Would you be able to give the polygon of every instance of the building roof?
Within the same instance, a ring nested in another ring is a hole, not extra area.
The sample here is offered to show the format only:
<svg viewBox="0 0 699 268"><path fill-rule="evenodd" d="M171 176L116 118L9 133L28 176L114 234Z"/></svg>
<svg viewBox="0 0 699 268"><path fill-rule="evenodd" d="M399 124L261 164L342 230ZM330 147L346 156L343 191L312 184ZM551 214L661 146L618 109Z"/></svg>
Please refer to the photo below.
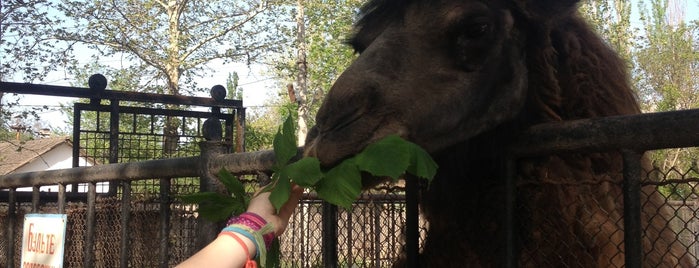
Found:
<svg viewBox="0 0 699 268"><path fill-rule="evenodd" d="M51 138L46 138L31 140L25 142L9 141L0 141L0 175L8 174L16 170L26 164L31 162L53 149L65 143L69 146L72 146L72 143L68 137L53 137Z"/></svg>

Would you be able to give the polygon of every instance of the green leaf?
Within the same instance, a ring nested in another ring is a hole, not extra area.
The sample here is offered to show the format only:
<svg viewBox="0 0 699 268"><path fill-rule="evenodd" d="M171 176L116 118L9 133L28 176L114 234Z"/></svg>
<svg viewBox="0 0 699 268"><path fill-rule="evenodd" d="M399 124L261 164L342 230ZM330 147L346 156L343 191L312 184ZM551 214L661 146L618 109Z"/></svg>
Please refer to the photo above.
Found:
<svg viewBox="0 0 699 268"><path fill-rule="evenodd" d="M269 199L273 206L278 210L280 209L282 205L288 201L290 194L291 189L291 185L288 176L282 171L273 174L278 176L274 183L274 187L271 191Z"/></svg>
<svg viewBox="0 0 699 268"><path fill-rule="evenodd" d="M275 154L276 162L276 170L281 169L285 165L296 155L298 151L297 147L294 127L293 122L293 118L290 116L286 118L286 119L281 128L274 137L273 146Z"/></svg>
<svg viewBox="0 0 699 268"><path fill-rule="evenodd" d="M233 198L239 202L245 203L245 199L246 193L243 185L238 178L223 168L218 172L218 178L224 185L230 194L231 193L233 196Z"/></svg>
<svg viewBox="0 0 699 268"><path fill-rule="evenodd" d="M435 175L437 171L438 166L427 152L419 146L411 143L411 156L412 156L410 165L406 171L418 177L424 178L430 181Z"/></svg>
<svg viewBox="0 0 699 268"><path fill-rule="evenodd" d="M375 176L387 176L396 179L404 173L408 167L411 156L410 143L395 135L390 135L374 143L369 145L361 152L355 156L358 167L360 170L368 172Z"/></svg>
<svg viewBox="0 0 699 268"><path fill-rule="evenodd" d="M215 222L222 221L228 218L232 215L241 213L245 211L244 207L240 206L230 199L226 199L219 202L210 202L208 201L200 204L198 209L199 215L208 220Z"/></svg>
<svg viewBox="0 0 699 268"><path fill-rule="evenodd" d="M216 196L220 194L218 194L213 192L196 192L198 193L194 193L186 195L179 196L179 198L183 203L192 204L197 204L212 198L216 198Z"/></svg>
<svg viewBox="0 0 699 268"><path fill-rule="evenodd" d="M361 173L352 159L349 159L344 161L327 172L324 179L320 181L316 187L316 192L320 198L336 205L349 209L354 201L358 198L361 192Z"/></svg>
<svg viewBox="0 0 699 268"><path fill-rule="evenodd" d="M233 199L229 196L226 196L218 193L210 192L202 192L198 193L195 193L179 197L184 203L196 203L199 205L197 212L204 218L211 221L217 221L224 220L234 214L238 214L244 212L246 208L246 204L242 204Z"/></svg>
<svg viewBox="0 0 699 268"><path fill-rule="evenodd" d="M289 165L284 168L284 172L293 182L302 187L306 187L306 188L314 186L317 182L323 178L323 174L320 167L320 163L318 159L313 157L304 157L298 161L293 163Z"/></svg>

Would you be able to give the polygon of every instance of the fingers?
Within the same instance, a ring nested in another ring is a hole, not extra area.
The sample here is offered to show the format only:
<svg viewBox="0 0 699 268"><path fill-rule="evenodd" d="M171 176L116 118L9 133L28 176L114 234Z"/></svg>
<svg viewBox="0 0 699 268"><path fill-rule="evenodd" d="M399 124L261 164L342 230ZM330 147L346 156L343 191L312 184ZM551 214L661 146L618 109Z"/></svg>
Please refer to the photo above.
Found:
<svg viewBox="0 0 699 268"><path fill-rule="evenodd" d="M275 227L275 234L280 235L285 230L290 218L298 204L303 193L303 188L293 184L289 197L289 198L285 204L284 203L275 216L275 210L270 201L269 200L270 192L257 192L253 198L250 201L247 211L258 214Z"/></svg>
<svg viewBox="0 0 699 268"><path fill-rule="evenodd" d="M293 184L291 191L290 196L288 200L280 209L278 215L280 218L286 222L288 222L289 217L290 218L298 204L303 193L303 188Z"/></svg>

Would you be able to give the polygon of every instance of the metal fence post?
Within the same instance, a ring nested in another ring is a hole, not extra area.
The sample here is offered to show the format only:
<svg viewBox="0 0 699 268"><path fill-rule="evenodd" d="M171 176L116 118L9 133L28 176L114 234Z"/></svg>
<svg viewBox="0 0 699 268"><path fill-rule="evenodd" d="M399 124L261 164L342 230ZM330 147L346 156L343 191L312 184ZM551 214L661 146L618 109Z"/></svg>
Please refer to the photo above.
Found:
<svg viewBox="0 0 699 268"><path fill-rule="evenodd" d="M642 265L642 237L641 216L641 185L640 181L641 169L641 154L632 150L622 150L623 160L623 174L624 172L623 187L624 219L624 238L625 260L625 267L630 268L640 268Z"/></svg>
<svg viewBox="0 0 699 268"><path fill-rule="evenodd" d="M214 174L218 171L210 170L209 165L210 160L221 154L226 153L226 148L222 141L222 128L219 120L215 118L208 118L204 124L203 135L206 140L199 143L201 151L201 162L199 163L200 175L200 191L205 192L213 192L226 193L226 189ZM215 239L218 233L223 227L224 222L212 222L199 216L196 221L197 225L195 244L195 251L199 250Z"/></svg>
<svg viewBox="0 0 699 268"><path fill-rule="evenodd" d="M406 244L405 248L406 248L407 261L408 267L420 267L419 258L419 198L418 194L419 188L419 182L416 176L407 175L405 180L406 186Z"/></svg>
<svg viewBox="0 0 699 268"><path fill-rule="evenodd" d="M505 267L509 268L518 266L518 254L516 232L517 228L516 215L516 199L517 195L516 182L517 179L515 161L513 157L510 155L504 158L502 165L504 166L500 169L504 172L505 184L505 215L504 219L505 235L505 248L504 246Z"/></svg>
<svg viewBox="0 0 699 268"><path fill-rule="evenodd" d="M6 251L7 263L8 267L15 267L14 256L15 258L16 224L17 217L16 194L16 188L10 188L8 192L8 216L6 230L6 235L7 239Z"/></svg>
<svg viewBox="0 0 699 268"><path fill-rule="evenodd" d="M323 261L323 267L328 268L334 268L338 266L337 227L337 210L338 210L337 206L331 204L323 200L322 205L322 245L323 251L322 255Z"/></svg>
<svg viewBox="0 0 699 268"><path fill-rule="evenodd" d="M169 236L171 227L170 220L171 212L169 204L171 203L170 197L171 183L170 178L161 178L160 181L160 207L159 211L160 223L160 228L159 232L160 240L160 253L159 251L160 259L160 267L165 268L169 267L170 240Z"/></svg>

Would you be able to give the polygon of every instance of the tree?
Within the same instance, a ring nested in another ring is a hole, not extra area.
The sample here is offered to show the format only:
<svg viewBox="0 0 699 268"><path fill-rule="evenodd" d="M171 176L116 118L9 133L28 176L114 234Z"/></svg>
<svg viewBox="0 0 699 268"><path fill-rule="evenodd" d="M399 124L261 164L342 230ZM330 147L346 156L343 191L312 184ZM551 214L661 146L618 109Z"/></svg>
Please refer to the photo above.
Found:
<svg viewBox="0 0 699 268"><path fill-rule="evenodd" d="M297 131L296 135L297 139L297 145L302 146L305 142L305 137L308 132L307 118L309 117L308 96L308 70L307 53L305 17L305 0L297 0L296 29L297 64L296 77L297 90L295 92L293 88L289 88L290 102L297 102L297 112L298 116Z"/></svg>
<svg viewBox="0 0 699 268"><path fill-rule="evenodd" d="M696 37L699 29L696 24L689 24L685 20L681 1L669 1L651 0L648 7L644 2L639 2L640 12L640 19L643 23L644 35L638 45L636 55L637 65L636 74L641 97L644 103L644 110L654 112L699 108L699 56ZM698 160L697 155L699 151L695 148L677 148L655 151L652 155L655 166L665 179L680 179L689 174L697 175L699 170L696 164ZM674 198L683 198L692 192L687 184L681 184L662 188L666 194Z"/></svg>
<svg viewBox="0 0 699 268"><path fill-rule="evenodd" d="M234 73L229 73L229 75L226 82L227 96L226 98L229 99L243 100L243 88L239 86L239 77L237 72L232 72Z"/></svg>
<svg viewBox="0 0 699 268"><path fill-rule="evenodd" d="M604 37L611 47L615 49L629 65L631 67L633 62L632 59L632 45L633 39L631 25L631 1L623 0L592 0L583 2L580 8L581 12L587 19L599 34Z"/></svg>
<svg viewBox="0 0 699 268"><path fill-rule="evenodd" d="M649 111L664 111L696 108L699 103L699 77L699 64L699 55L695 46L695 37L698 32L696 26L688 24L684 21L683 15L670 12L667 1L653 0L650 3L650 9L642 8L640 12L644 27L645 35L639 44L637 55L638 68L635 72L643 79L639 79L642 99L648 104L644 108Z"/></svg>
<svg viewBox="0 0 699 268"><path fill-rule="evenodd" d="M134 65L144 65L150 76L162 81L165 86L160 93L178 95L184 93L181 86L183 76L190 78L202 74L204 65L215 60L221 60L225 63L235 61L253 62L262 54L268 50L272 50L283 41L275 32L274 24L270 23L275 12L271 2L221 0L217 1L173 0L168 1L150 0L79 1L65 0L57 7L66 17L71 18L77 27L73 26L59 28L54 38L66 41L83 43L105 55L123 54Z"/></svg>
<svg viewBox="0 0 699 268"><path fill-rule="evenodd" d="M36 32L47 31L56 21L48 16L47 12L53 5L47 0L2 0L0 6L0 81L6 81L14 77L22 76L22 80L29 81L42 78L48 72L65 62L59 57L51 57L51 49L54 44L31 34ZM10 129L10 125L13 124L14 116L18 114L26 120L27 115L36 117L37 108L27 111L14 111L18 103L18 99L0 92L0 139L4 140L8 137L14 139L14 135ZM29 62L41 62L42 66L37 66Z"/></svg>
<svg viewBox="0 0 699 268"><path fill-rule="evenodd" d="M296 19L296 27L290 31L295 33L296 39L296 47L289 47L277 58L271 61L275 71L281 79L280 85L292 84L291 88L280 86L281 94L289 97L281 103L290 103L299 118L299 128L303 130L303 125L312 126L315 122L315 115L326 93L337 78L351 63L354 58L354 51L345 43L352 31L352 26L358 13L358 9L364 1L356 0L333 0L305 1L299 0L291 15ZM305 140L305 132L301 131L298 136L300 141ZM280 107L288 107L284 104L279 104Z"/></svg>
<svg viewBox="0 0 699 268"><path fill-rule="evenodd" d="M35 34L41 32L51 32L51 26L61 22L57 19L48 15L54 4L49 0L2 0L0 4L0 48L2 48L0 55L0 81L6 81L16 75L22 75L24 81L31 81L42 78L47 72L52 70L64 60L60 55L52 55L55 43ZM35 62L41 62L42 66L37 66ZM0 91L0 100L2 95Z"/></svg>

